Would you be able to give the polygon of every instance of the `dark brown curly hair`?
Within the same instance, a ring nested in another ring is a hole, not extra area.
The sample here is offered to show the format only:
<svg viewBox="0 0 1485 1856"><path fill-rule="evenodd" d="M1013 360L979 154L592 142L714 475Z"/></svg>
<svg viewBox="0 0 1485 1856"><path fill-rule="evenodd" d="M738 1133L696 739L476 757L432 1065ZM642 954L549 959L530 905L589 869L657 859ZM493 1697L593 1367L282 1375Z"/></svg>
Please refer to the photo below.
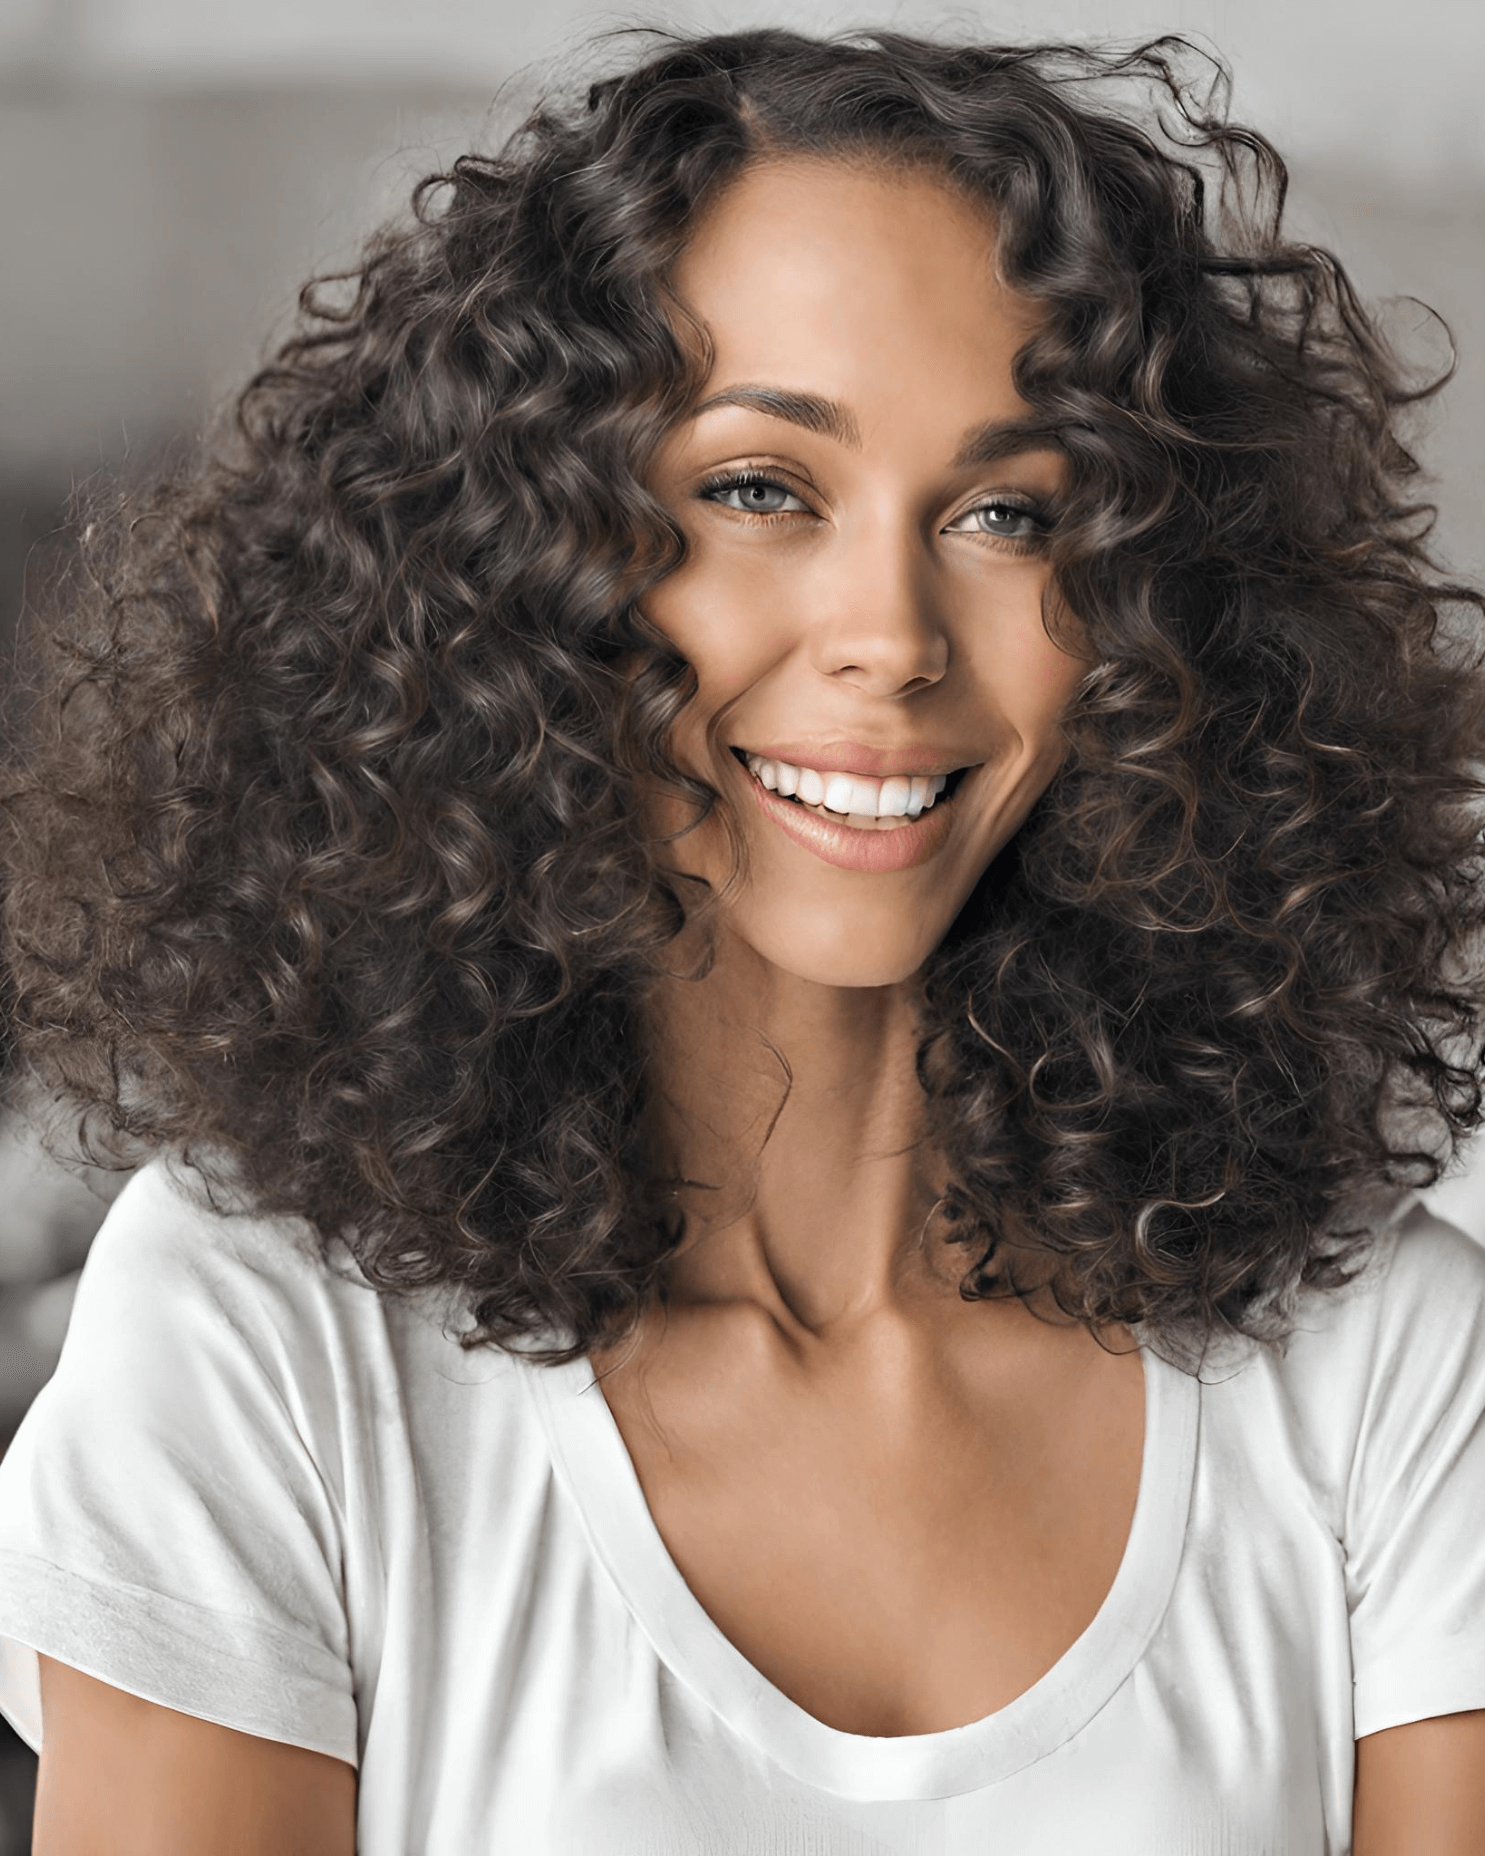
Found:
<svg viewBox="0 0 1485 1856"><path fill-rule="evenodd" d="M1054 1253L1063 1308L1088 1323L1137 1322L1166 1340L1284 1332L1299 1284L1343 1281L1382 1195L1427 1182L1480 1117L1477 803L1483 688L1469 629L1481 599L1435 567L1399 421L1424 393L1327 253L1285 235L1283 162L1261 136L1224 120L1222 73L1177 39L1129 52L939 44L885 32L822 41L774 30L648 44L648 59L532 116L498 155L470 154L418 188L411 220L376 237L356 272L307 287L299 324L201 452L83 527L4 793L8 1011L23 1069L72 1105L86 1152L186 1151L263 1213L302 1216L387 1291L451 1285L470 1314L467 1338L567 1357L621 1335L655 1294L681 1232L645 1162L645 999L685 913L640 824L643 783L661 780L708 812L721 797L671 765L666 742L695 677L643 614L644 593L682 558L679 528L644 487L647 460L700 385L666 282L698 211L760 155L801 152L929 165L991 208L1005 281L1045 310L1014 383L1069 454L1073 486L1052 543L1055 577L1097 660L1069 709L1067 762L920 975L920 1080L951 1181L940 1235L966 1250L964 1294L996 1293L1017 1245Z"/></svg>

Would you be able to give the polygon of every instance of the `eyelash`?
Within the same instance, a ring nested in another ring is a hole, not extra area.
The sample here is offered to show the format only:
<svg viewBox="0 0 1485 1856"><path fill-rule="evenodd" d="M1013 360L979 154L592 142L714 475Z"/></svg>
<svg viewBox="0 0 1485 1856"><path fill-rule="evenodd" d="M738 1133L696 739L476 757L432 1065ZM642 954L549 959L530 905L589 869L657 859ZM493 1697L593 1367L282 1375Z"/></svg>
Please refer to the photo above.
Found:
<svg viewBox="0 0 1485 1856"><path fill-rule="evenodd" d="M1053 524L1050 516L1033 505L1005 496L989 498L962 512L956 521L981 509L1004 509L1024 517L1034 524L1034 533L1017 536L998 536L987 530L955 532L975 533L1001 547L1020 552L1033 552L1044 544ZM753 486L775 489L803 501L788 485L762 471L746 470L725 473L704 481L697 494L704 500L716 501L727 492ZM751 524L766 524L799 512L791 511L751 511L731 509L729 513Z"/></svg>

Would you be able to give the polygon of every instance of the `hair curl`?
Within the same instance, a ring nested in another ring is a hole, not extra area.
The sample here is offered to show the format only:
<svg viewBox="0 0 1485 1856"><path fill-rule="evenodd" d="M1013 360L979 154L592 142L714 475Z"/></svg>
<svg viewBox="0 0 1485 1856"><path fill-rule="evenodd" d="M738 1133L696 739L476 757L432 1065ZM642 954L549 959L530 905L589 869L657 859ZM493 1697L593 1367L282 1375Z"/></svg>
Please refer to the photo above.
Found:
<svg viewBox="0 0 1485 1856"><path fill-rule="evenodd" d="M107 1151L209 1153L262 1213L304 1216L388 1291L452 1285L473 1316L468 1338L566 1358L622 1333L653 1294L679 1233L644 1165L644 997L685 914L638 823L640 782L661 779L709 810L720 796L671 765L665 742L695 678L641 612L644 591L681 559L680 531L644 488L646 460L698 387L665 284L697 212L759 155L793 151L929 165L993 210L1005 279L1046 311L1014 380L1069 453L1073 486L1053 543L1056 579L1098 659L1068 713L1069 759L922 973L919 1074L952 1180L943 1235L969 1252L964 1293L992 1294L1020 1242L1055 1253L1062 1306L1085 1322L1136 1321L1164 1338L1282 1334L1299 1284L1343 1281L1378 1193L1426 1182L1479 1118L1476 798L1482 703L1476 659L1442 623L1480 598L1435 568L1398 418L1423 395L1328 254L1283 233L1284 165L1263 137L1224 120L1222 78L1177 39L1129 52L938 45L888 32L823 41L761 31L679 41L418 188L412 221L376 237L354 274L306 287L298 330L245 389L218 441L83 536L38 715L5 788L6 957L17 1047Z"/></svg>

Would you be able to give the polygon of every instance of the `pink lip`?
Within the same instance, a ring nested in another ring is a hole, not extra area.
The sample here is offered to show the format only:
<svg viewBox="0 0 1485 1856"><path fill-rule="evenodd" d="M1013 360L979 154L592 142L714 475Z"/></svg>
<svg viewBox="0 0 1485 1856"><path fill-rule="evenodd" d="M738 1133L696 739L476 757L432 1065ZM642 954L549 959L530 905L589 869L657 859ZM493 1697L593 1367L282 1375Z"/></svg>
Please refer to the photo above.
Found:
<svg viewBox="0 0 1485 1856"><path fill-rule="evenodd" d="M744 751L758 756L825 773L843 772L873 778L946 774L977 763L979 756L972 751L946 757L927 748L909 746L893 749L873 748L854 741L837 739L828 743L789 742L764 746L748 746Z"/></svg>
<svg viewBox="0 0 1485 1856"><path fill-rule="evenodd" d="M941 799L915 821L891 830L862 830L831 821L771 792L744 769L746 781L762 811L797 843L827 863L841 868L880 874L908 869L928 860L940 850L952 826L946 802Z"/></svg>

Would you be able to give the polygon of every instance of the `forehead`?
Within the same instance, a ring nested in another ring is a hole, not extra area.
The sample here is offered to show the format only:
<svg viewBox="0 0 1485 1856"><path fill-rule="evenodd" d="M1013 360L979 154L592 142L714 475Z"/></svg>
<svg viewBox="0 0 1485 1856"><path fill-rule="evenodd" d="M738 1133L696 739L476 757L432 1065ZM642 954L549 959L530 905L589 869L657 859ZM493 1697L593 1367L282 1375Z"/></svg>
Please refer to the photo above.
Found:
<svg viewBox="0 0 1485 1856"><path fill-rule="evenodd" d="M966 394L988 411L1011 410L1010 365L1038 321L1035 307L1001 283L996 264L996 228L989 212L933 173L813 157L783 157L747 170L703 215L677 267L674 282L680 298L705 327L714 351L710 386L735 378L786 381L850 400L917 399L925 412L942 401L962 424Z"/></svg>

